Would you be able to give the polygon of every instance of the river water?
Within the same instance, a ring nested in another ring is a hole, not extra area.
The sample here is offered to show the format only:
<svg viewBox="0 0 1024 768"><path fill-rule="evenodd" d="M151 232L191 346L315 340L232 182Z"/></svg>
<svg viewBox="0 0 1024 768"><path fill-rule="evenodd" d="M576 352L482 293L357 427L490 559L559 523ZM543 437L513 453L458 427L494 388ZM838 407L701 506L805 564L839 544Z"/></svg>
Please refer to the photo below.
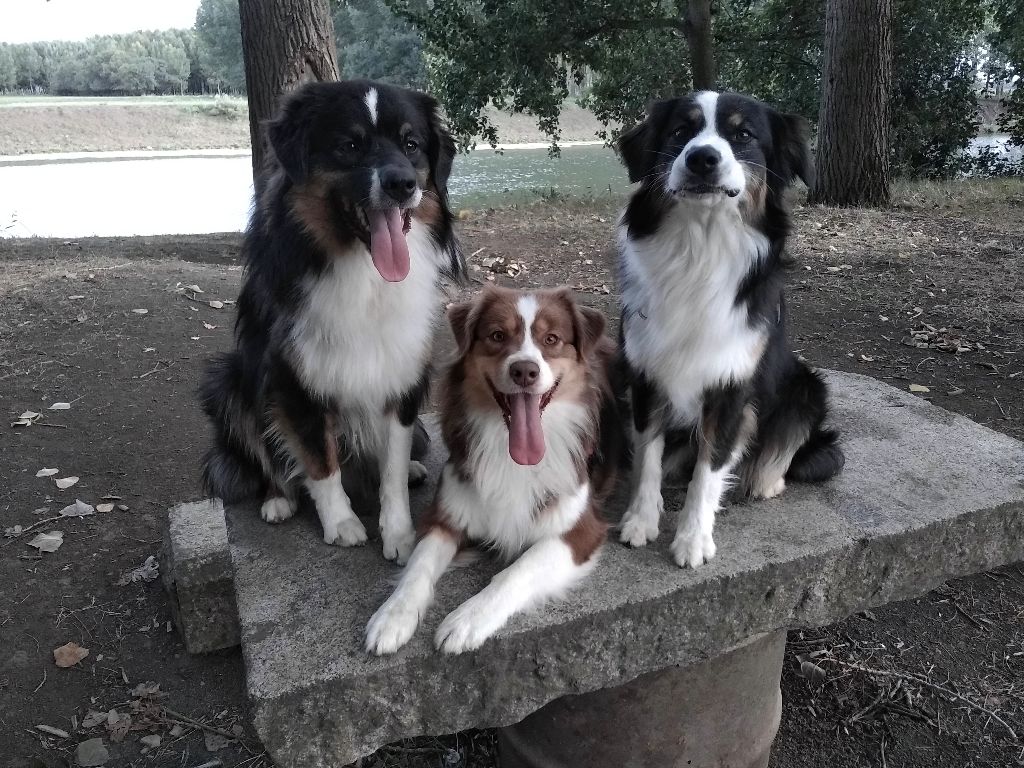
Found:
<svg viewBox="0 0 1024 768"><path fill-rule="evenodd" d="M213 156L88 160L79 157L64 163L40 158L37 162L0 163L0 237L66 237L209 233L243 230L248 217L252 193L251 162L248 153L229 156ZM610 148L589 145L563 147L559 158L550 158L545 148L511 149L500 154L488 149L457 156L450 183L450 194L455 208L531 199L553 193L580 195L620 194L628 184L626 176Z"/></svg>
<svg viewBox="0 0 1024 768"><path fill-rule="evenodd" d="M248 153L215 151L202 153L166 153L161 157L133 157L129 159L83 155L55 162L55 158L0 158L0 237L49 237L74 238L94 235L117 236L169 234L195 234L242 230L247 222L252 193L251 167ZM458 156L449 185L454 208L528 200L555 193L577 196L619 195L629 186L625 172L610 149L601 145L564 146L559 158L551 158L544 147L506 149L501 155L489 149ZM977 138L972 149L988 146L1020 158L1020 147L1008 148L1004 135Z"/></svg>

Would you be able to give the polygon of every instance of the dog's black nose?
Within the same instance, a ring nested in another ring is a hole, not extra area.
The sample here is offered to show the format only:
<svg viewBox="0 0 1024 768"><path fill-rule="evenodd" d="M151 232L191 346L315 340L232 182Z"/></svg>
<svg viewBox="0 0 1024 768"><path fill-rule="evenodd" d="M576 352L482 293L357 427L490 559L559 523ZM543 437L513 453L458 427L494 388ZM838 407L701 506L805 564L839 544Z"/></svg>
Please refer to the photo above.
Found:
<svg viewBox="0 0 1024 768"><path fill-rule="evenodd" d="M702 176L708 176L715 172L721 160L721 155L718 150L708 145L704 145L691 150L687 156L685 162L687 169L693 173Z"/></svg>
<svg viewBox="0 0 1024 768"><path fill-rule="evenodd" d="M517 386L526 387L532 385L537 379L540 373L540 369L538 364L532 361L517 361L510 366L510 374L513 381Z"/></svg>
<svg viewBox="0 0 1024 768"><path fill-rule="evenodd" d="M412 169L407 169L389 167L379 170L379 178L381 187L388 196L400 203L405 203L416 188L416 178Z"/></svg>

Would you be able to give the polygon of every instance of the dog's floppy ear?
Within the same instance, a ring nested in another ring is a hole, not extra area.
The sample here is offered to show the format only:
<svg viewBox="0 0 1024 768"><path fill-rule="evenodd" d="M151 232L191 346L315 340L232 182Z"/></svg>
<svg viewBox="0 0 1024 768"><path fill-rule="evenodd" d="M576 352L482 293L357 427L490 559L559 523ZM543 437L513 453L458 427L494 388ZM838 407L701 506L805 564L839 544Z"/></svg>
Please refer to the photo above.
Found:
<svg viewBox="0 0 1024 768"><path fill-rule="evenodd" d="M297 185L305 182L309 174L309 121L300 91L285 98L275 118L267 124L267 138L279 163L293 183Z"/></svg>
<svg viewBox="0 0 1024 768"><path fill-rule="evenodd" d="M448 308L447 317L455 338L457 346L457 353L460 358L464 357L471 347L476 330L475 328L478 315L473 312L474 302L469 301L455 304Z"/></svg>
<svg viewBox="0 0 1024 768"><path fill-rule="evenodd" d="M557 290L557 297L566 305L572 316L573 328L578 359L582 360L588 355L604 334L606 323L605 316L598 310L577 303L571 290L567 288Z"/></svg>
<svg viewBox="0 0 1024 768"><path fill-rule="evenodd" d="M809 126L803 117L793 114L784 114L772 111L771 116L772 135L776 168L772 169L790 184L797 176L809 187L813 185L815 178L815 169L809 142Z"/></svg>
<svg viewBox="0 0 1024 768"><path fill-rule="evenodd" d="M456 152L456 146L441 115L437 101L433 97L423 94L423 106L431 133L428 148L428 158L430 163L431 175L438 193L445 202L447 198L447 185Z"/></svg>
<svg viewBox="0 0 1024 768"><path fill-rule="evenodd" d="M659 161L658 140L665 120L670 111L674 100L652 101L648 106L646 120L621 134L617 141L617 147L621 158L628 171L630 183L641 181L653 171Z"/></svg>

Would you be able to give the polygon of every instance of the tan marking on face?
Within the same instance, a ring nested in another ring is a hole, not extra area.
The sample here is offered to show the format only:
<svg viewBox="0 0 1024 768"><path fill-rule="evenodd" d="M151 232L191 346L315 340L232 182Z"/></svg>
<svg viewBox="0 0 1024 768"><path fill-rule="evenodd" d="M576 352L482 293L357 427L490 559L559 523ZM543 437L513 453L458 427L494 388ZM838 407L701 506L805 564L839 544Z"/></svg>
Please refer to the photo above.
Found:
<svg viewBox="0 0 1024 768"><path fill-rule="evenodd" d="M687 119L693 123L697 123L703 121L703 110L698 106L692 106L687 113Z"/></svg>
<svg viewBox="0 0 1024 768"><path fill-rule="evenodd" d="M738 113L731 113L727 118L726 123L731 127L739 127L743 123L744 119L742 114Z"/></svg>

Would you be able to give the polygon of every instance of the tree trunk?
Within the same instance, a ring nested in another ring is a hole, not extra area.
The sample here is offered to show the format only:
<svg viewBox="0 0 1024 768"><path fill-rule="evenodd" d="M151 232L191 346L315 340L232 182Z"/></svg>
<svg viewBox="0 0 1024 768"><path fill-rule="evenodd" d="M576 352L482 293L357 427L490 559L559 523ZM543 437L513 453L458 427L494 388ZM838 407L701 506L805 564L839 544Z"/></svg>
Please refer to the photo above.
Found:
<svg viewBox="0 0 1024 768"><path fill-rule="evenodd" d="M275 114L280 95L306 82L337 80L339 75L336 59L334 35L328 0L239 0L239 11L249 109L249 118L254 178L258 179L266 154L266 148L261 124Z"/></svg>
<svg viewBox="0 0 1024 768"><path fill-rule="evenodd" d="M685 27L690 56L694 90L714 90L716 81L716 73L712 33L711 0L689 0Z"/></svg>
<svg viewBox="0 0 1024 768"><path fill-rule="evenodd" d="M893 39L892 32L892 0L828 0L826 9L822 85L817 144L817 178L811 193L812 202L843 206L886 205L890 198L890 101L892 82Z"/></svg>

